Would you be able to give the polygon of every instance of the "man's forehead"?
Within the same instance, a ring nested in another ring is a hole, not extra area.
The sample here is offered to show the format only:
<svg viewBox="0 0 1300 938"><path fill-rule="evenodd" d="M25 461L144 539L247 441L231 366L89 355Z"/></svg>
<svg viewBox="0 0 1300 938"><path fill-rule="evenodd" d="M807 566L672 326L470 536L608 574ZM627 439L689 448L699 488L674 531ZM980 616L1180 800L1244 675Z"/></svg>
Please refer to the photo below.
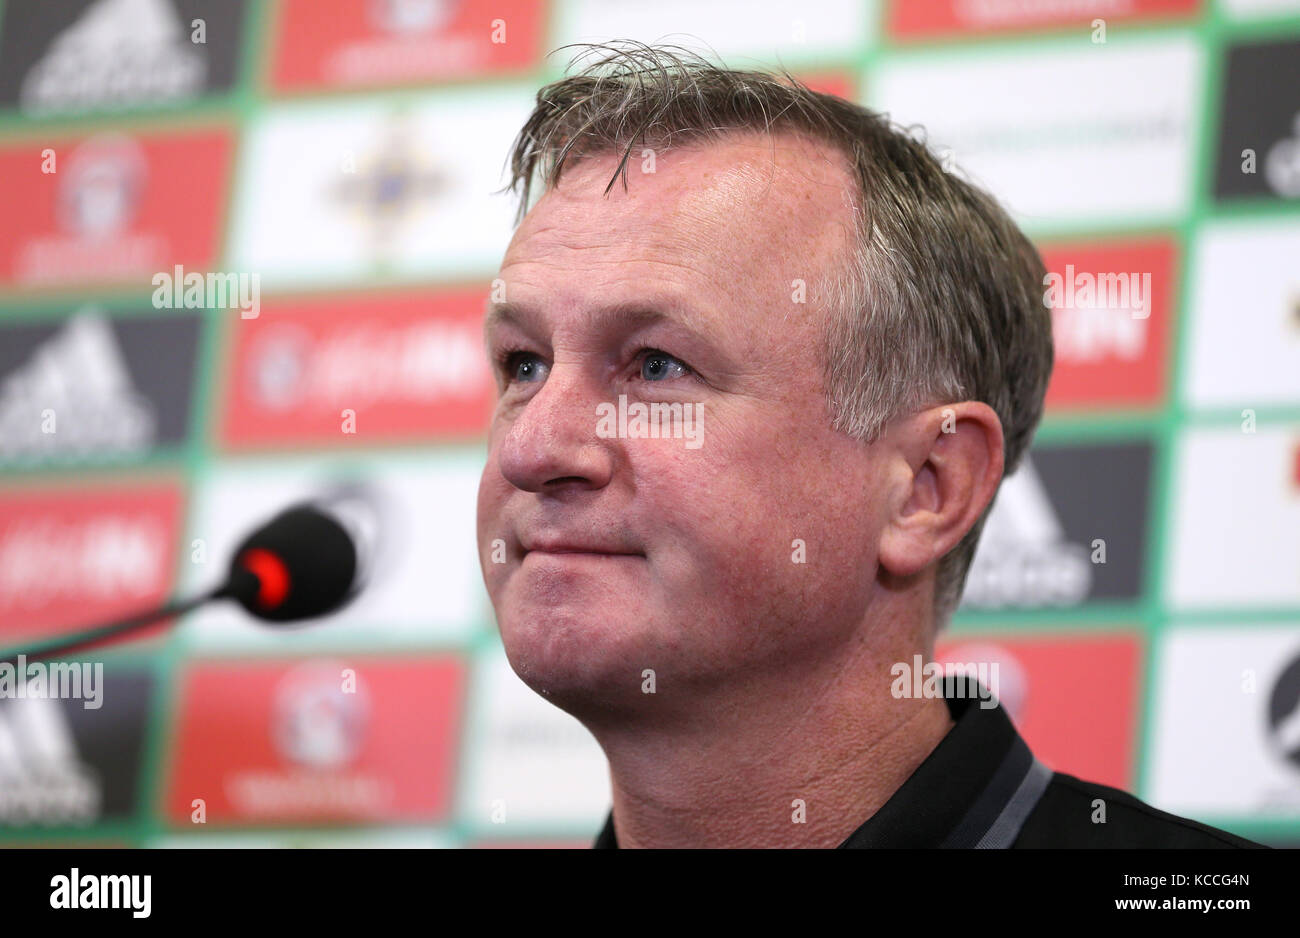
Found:
<svg viewBox="0 0 1300 938"><path fill-rule="evenodd" d="M593 224L590 217L571 217L553 217L530 237L513 243L499 271L509 302L489 303L489 326L500 320L539 326L543 313L569 319L570 314L590 326L616 317L629 324L649 323L652 313L702 330L709 312L749 298L753 285L740 279L737 257L726 248L726 238L704 236L684 220L674 227L639 224L624 227Z"/></svg>
<svg viewBox="0 0 1300 938"><path fill-rule="evenodd" d="M798 136L745 134L658 151L634 147L628 159L626 189L621 178L605 191L623 156L620 152L592 154L567 168L556 187L548 190L526 216L507 253L507 262L524 245L537 249L626 244L635 236L644 246L693 248L697 251L715 241L734 245L737 240L768 244L814 238L830 217L849 210L845 199L848 177L842 160L822 146Z"/></svg>
<svg viewBox="0 0 1300 938"><path fill-rule="evenodd" d="M763 221L757 216L742 220L745 209L733 182L729 185L716 178L703 178L686 167L645 176L633 170L626 193L618 181L607 195L602 192L609 176L589 170L564 176L559 187L549 191L526 216L507 251L502 265L564 256L579 262L598 263L604 258L658 260L675 263L707 262L738 234ZM732 191L730 200L723 198L724 186Z"/></svg>
<svg viewBox="0 0 1300 938"><path fill-rule="evenodd" d="M843 237L826 232L840 222L834 210L844 210L844 170L820 159L808 143L763 137L694 148L671 161L661 161L655 173L644 173L632 162L626 193L618 180L606 197L604 190L620 156L589 157L564 174L560 186L547 192L524 219L500 267L512 304L489 304L489 326L503 320L537 319L543 303L551 313L578 312L583 318L616 312L627 319L651 309L698 328L719 311L731 318L742 308L759 319L760 309L789 302L791 279L818 279L843 243ZM763 328L756 320L735 326Z"/></svg>

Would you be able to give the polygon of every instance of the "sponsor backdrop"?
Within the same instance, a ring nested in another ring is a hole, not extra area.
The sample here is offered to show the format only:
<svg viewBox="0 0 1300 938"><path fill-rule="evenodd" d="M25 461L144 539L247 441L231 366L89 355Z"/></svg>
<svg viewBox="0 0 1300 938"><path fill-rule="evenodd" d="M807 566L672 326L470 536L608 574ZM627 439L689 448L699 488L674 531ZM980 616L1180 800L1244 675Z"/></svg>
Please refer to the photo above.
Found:
<svg viewBox="0 0 1300 938"><path fill-rule="evenodd" d="M924 126L943 159L996 192L1040 245L1049 267L1058 361L1046 421L1023 468L1003 486L942 659L999 664L1001 696L1029 741L1052 767L1130 790L1155 804L1274 844L1300 841L1300 0L927 0L923 2L696 0L10 0L0 3L0 646L36 641L213 585L241 534L293 499L361 495L374 506L383 534L375 579L357 602L315 626L269 632L232 607L214 607L90 659L105 665L97 699L0 698L0 842L162 845L588 845L610 804L603 756L585 729L535 696L512 673L501 650L475 557L473 506L494 390L480 347L480 315L510 233L514 204L500 189L504 158L539 86L563 73L566 41L617 38L705 43L734 67L782 63L808 82Z"/></svg>

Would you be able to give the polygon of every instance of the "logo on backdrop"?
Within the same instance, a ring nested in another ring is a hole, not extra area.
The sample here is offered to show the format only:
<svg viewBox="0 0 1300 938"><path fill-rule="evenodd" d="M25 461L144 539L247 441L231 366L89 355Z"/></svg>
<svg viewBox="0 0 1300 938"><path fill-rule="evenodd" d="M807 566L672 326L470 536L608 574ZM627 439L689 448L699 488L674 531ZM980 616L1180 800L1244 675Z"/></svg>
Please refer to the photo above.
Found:
<svg viewBox="0 0 1300 938"><path fill-rule="evenodd" d="M97 0L71 25L60 32L24 79L18 100L25 110L46 110L144 100L161 101L193 97L201 91L206 75L206 62L200 47L190 41L189 33L168 0Z"/></svg>
<svg viewBox="0 0 1300 938"><path fill-rule="evenodd" d="M1300 39L1237 43L1227 50L1225 78L1219 120L1220 128L1214 193L1217 200L1266 197L1300 200Z"/></svg>
<svg viewBox="0 0 1300 938"><path fill-rule="evenodd" d="M441 29L449 23L460 5L458 0L370 0L367 10L372 23L387 31L400 34L423 33Z"/></svg>
<svg viewBox="0 0 1300 938"><path fill-rule="evenodd" d="M93 138L80 146L70 155L60 189L57 210L58 220L68 233L89 238L103 238L120 233L131 223L137 211L147 175L147 164L140 147L128 137L116 134Z"/></svg>
<svg viewBox="0 0 1300 938"><path fill-rule="evenodd" d="M464 663L453 655L407 655L357 661L320 659L266 662L244 661L191 664L179 704L179 729L167 811L173 822L192 824L193 798L205 797L207 822L280 823L332 820L370 823L439 821L451 807L464 683Z"/></svg>
<svg viewBox="0 0 1300 938"><path fill-rule="evenodd" d="M100 691L110 706L88 709L79 700L32 696L0 700L0 827L78 826L130 817L135 810L152 678L147 672L109 670Z"/></svg>
<svg viewBox="0 0 1300 938"><path fill-rule="evenodd" d="M512 1L504 5L494 0L284 0L277 4L280 24L272 57L271 82L277 90L303 90L426 82L443 77L474 79L507 72L522 72L541 64L546 21L551 12L547 4Z"/></svg>
<svg viewBox="0 0 1300 938"><path fill-rule="evenodd" d="M227 128L202 128L136 136L119 133L97 134L85 140L68 139L0 146L0 205L5 205L5 224L0 227L0 278L21 285L57 285L64 288L89 282L124 282L136 287L158 271L179 264L206 268L216 253L232 139ZM31 176L30 167L48 168L48 175Z"/></svg>
<svg viewBox="0 0 1300 938"><path fill-rule="evenodd" d="M26 114L36 116L99 110L108 111L141 105L187 104L209 91L229 89L234 83L245 0L42 0L38 3L6 3L0 30L0 105L16 105Z"/></svg>
<svg viewBox="0 0 1300 938"><path fill-rule="evenodd" d="M339 768L355 760L365 740L370 716L370 695L359 675L353 675L351 686L345 688L343 682L344 666L313 662L287 674L275 691L272 736L279 751L286 759L311 768Z"/></svg>
<svg viewBox="0 0 1300 938"><path fill-rule="evenodd" d="M407 117L399 113L392 117L370 150L358 160L354 172L345 172L341 180L330 185L330 192L337 206L367 231L372 248L376 255L386 254L407 224L433 204L449 189L450 177L436 167L418 145Z"/></svg>
<svg viewBox="0 0 1300 938"><path fill-rule="evenodd" d="M1151 446L1146 442L1063 447L1038 447L1025 457L1017 471L1003 482L971 564L961 607L968 609L1071 607L1099 599L1138 599L1143 585Z"/></svg>
<svg viewBox="0 0 1300 938"><path fill-rule="evenodd" d="M153 316L115 317L94 306L85 306L64 320L5 324L0 329L0 464L111 457L140 454L159 444L179 442L186 434L199 329L198 318L188 314L161 319Z"/></svg>
<svg viewBox="0 0 1300 938"><path fill-rule="evenodd" d="M1060 276L1061 289L1052 306L1055 364L1046 399L1047 411L1108 406L1153 407L1162 404L1166 387L1170 344L1166 341L1173 303L1179 245L1170 234L1150 237L1064 242L1042 245L1042 257L1050 273ZM1121 289L1117 302L1103 302L1113 292L1104 286L1124 271L1129 284L1142 286L1137 296L1130 290L1126 303ZM1086 287L1090 281L1098 289L1090 295L1076 288L1081 284Z"/></svg>
<svg viewBox="0 0 1300 938"><path fill-rule="evenodd" d="M74 315L53 338L38 347L28 364L6 376L0 395L0 458L35 452L47 446L76 447L79 436L93 432L97 443L106 450L137 451L148 446L154 438L156 421L149 401L135 391L111 329L104 317L89 311ZM61 436L57 421L61 415L65 426Z"/></svg>
<svg viewBox="0 0 1300 938"><path fill-rule="evenodd" d="M39 488L28 486L0 493L0 645L61 634L86 623L108 620L162 602L169 591L176 558L181 517L181 491L174 482L152 480L145 484L81 480L74 486L58 483Z"/></svg>
<svg viewBox="0 0 1300 938"><path fill-rule="evenodd" d="M349 437L341 432L341 416L354 413L356 434L373 440L461 438L482 433L488 424L497 391L482 351L481 327L483 296L480 291L458 290L396 292L390 291L270 303L262 320L241 322L228 363L230 392L221 435L228 445L280 445L290 442L346 444Z"/></svg>
<svg viewBox="0 0 1300 938"><path fill-rule="evenodd" d="M1267 736L1279 754L1300 771L1300 652L1296 652L1273 684L1269 700Z"/></svg>

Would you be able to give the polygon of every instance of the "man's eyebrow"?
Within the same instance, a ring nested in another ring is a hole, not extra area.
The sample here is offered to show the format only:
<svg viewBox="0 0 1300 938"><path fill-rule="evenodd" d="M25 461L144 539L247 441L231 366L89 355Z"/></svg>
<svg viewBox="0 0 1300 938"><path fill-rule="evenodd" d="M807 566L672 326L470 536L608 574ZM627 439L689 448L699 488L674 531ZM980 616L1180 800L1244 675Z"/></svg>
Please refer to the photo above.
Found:
<svg viewBox="0 0 1300 938"><path fill-rule="evenodd" d="M506 302L496 303L489 298L485 306L484 331L488 335L498 324L510 324L522 326L525 322L533 318L532 313L517 305Z"/></svg>
<svg viewBox="0 0 1300 938"><path fill-rule="evenodd" d="M616 320L631 327L644 327L660 322L675 323L702 337L707 336L710 331L704 326L701 315L690 307L672 298L649 298L624 301L589 311L586 316L595 324L605 320ZM535 324L540 317L531 307L509 302L494 303L489 298L485 310L484 330L486 335L499 324L512 324L522 328Z"/></svg>

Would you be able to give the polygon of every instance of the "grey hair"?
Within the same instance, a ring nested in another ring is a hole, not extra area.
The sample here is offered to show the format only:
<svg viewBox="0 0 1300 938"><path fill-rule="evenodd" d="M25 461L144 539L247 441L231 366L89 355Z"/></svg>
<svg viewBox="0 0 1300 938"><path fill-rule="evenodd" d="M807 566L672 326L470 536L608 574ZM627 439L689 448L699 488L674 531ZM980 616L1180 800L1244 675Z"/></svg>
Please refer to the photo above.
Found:
<svg viewBox="0 0 1300 938"><path fill-rule="evenodd" d="M587 67L539 89L534 109L511 146L509 190L520 194L517 224L528 211L535 174L547 189L557 186L567 161L623 150L606 194L620 177L627 189L627 166L635 144L663 148L718 140L729 134L786 132L827 144L844 156L857 184L853 207L856 242L842 269L828 272L810 292L820 298L826 317L824 365L829 417L835 429L871 443L893 419L932 405L977 399L991 406L1001 422L1004 436L1004 474L1014 472L1038 425L1053 361L1050 312L1043 303L1044 266L1036 250L992 196L944 168L921 137L893 124L888 117L834 96L812 91L783 68L777 73L725 69L682 47L625 42L582 45L570 66L591 55ZM933 624L941 629L958 605L975 548L989 509L938 563Z"/></svg>

